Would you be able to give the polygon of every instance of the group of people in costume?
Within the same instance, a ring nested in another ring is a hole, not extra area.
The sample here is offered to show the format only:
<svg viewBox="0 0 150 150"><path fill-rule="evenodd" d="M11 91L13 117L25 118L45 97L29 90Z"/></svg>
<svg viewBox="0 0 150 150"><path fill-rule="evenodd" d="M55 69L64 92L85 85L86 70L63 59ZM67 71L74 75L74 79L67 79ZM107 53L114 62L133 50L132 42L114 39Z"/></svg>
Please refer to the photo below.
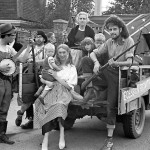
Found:
<svg viewBox="0 0 150 150"><path fill-rule="evenodd" d="M100 33L95 34L92 28L87 25L89 20L87 12L80 12L76 18L77 25L73 28L71 30L67 36L65 43L57 46L53 45L56 41L55 36L52 32L45 35L44 31L36 31L34 51L36 53L43 48L43 52L36 56L35 59L36 63L43 68L39 77L40 78L41 86L35 94L35 102L26 103L18 102L21 107L21 109L17 111L16 125L20 126L24 129L33 128L41 128L43 137L42 146L41 150L48 150L48 144L49 132L57 127L59 127L60 136L58 145L59 149L64 149L66 145L64 127L64 122L67 116L68 105L73 99L77 99L84 104L88 102L93 91L91 87L98 86L103 87L100 89L107 89L106 99L109 104L107 107L107 117L102 119L102 121L106 122L108 132L106 140L100 150L112 150L113 146L113 134L115 129L117 109L119 74L119 67L124 66L130 66L132 63L132 59L134 55L134 48L125 54L116 61L112 58L123 52L134 44L134 40L130 37L126 26L122 19L115 15L112 15L105 20L104 24L104 28L109 32L111 37L106 41L104 34ZM14 144L6 135L7 123L6 119L11 100L13 95L12 90L12 78L4 75L3 72L7 72L10 68L9 64L4 65L0 63L0 136L0 143ZM2 24L0 27L0 61L6 58L10 58L18 52L11 46L7 43L11 43L15 40L16 34L15 27L11 24ZM93 75L93 73L97 74L100 79L98 83L91 82L86 86L87 91L84 96L75 92L74 88L78 83L78 75L81 75L86 80ZM31 52L31 43L29 43L27 47L16 60L20 62L32 61ZM107 61L110 65L100 74L99 70ZM22 118L25 112L29 121L24 125L22 125ZM83 47L81 51L74 48L79 47ZM33 103L35 105L35 109L33 112Z"/></svg>

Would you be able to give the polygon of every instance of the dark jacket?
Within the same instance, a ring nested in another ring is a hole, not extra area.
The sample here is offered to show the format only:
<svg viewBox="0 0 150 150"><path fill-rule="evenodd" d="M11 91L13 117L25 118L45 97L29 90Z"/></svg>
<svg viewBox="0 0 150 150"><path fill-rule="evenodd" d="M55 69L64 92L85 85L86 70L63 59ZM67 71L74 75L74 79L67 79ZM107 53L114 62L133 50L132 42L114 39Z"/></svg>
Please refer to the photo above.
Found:
<svg viewBox="0 0 150 150"><path fill-rule="evenodd" d="M76 46L75 45L76 41L75 40L75 36L78 30L79 26L78 24L76 27L72 28L68 36L68 42L64 43L66 44L70 47ZM94 37L95 35L94 30L90 27L86 25L85 30L85 37L91 37L94 41Z"/></svg>

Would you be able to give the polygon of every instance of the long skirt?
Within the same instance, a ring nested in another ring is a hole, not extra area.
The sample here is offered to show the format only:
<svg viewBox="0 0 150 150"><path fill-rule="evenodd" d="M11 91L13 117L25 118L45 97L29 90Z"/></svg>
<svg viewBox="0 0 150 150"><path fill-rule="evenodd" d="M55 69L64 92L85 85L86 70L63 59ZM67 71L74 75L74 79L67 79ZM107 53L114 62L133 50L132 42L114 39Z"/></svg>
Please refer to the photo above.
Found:
<svg viewBox="0 0 150 150"><path fill-rule="evenodd" d="M42 134L44 134L47 132L51 131L51 130L56 128L57 123L56 123L57 121L58 123L57 118L61 118L63 121L65 120L67 116L67 112L68 106L71 100L73 99L71 94L69 90L68 92L68 89L59 83L55 81L53 89L49 91L47 95L45 96L44 101L45 105L43 105L38 99L35 103L35 110L34 123L34 127L37 128L42 128Z"/></svg>

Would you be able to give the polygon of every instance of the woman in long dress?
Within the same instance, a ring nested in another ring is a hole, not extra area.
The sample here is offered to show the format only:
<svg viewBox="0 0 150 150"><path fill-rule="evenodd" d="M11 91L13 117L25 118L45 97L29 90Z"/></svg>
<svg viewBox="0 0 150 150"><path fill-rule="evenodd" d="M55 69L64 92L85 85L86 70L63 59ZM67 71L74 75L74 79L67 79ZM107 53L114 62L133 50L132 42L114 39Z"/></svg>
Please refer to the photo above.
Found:
<svg viewBox="0 0 150 150"><path fill-rule="evenodd" d="M70 52L70 50L68 46L64 44L61 44L57 49L56 58L62 68L62 70L58 72L52 71L50 72L51 74L57 81L55 82L52 90L48 92L44 99L44 106L38 99L35 103L35 112L34 123L35 127L41 127L42 129L42 133L44 137L42 144L42 150L48 150L48 139L49 133L51 130L56 128L59 123L60 132L59 143L59 149L64 149L65 145L64 128L64 121L67 117L67 113L68 105L73 98L70 92L70 90L74 89L74 87L77 83L77 72L75 67L72 63L72 58Z"/></svg>

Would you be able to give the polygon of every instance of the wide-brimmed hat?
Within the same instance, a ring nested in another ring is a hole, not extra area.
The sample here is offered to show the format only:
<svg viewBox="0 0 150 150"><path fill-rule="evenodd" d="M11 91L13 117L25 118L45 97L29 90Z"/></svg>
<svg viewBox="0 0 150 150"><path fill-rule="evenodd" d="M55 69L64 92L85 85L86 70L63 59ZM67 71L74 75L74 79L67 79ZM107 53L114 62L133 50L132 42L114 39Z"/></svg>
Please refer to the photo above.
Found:
<svg viewBox="0 0 150 150"><path fill-rule="evenodd" d="M0 35L4 35L11 34L15 32L15 28L12 24L8 23L6 24L1 24L0 27Z"/></svg>
<svg viewBox="0 0 150 150"><path fill-rule="evenodd" d="M39 32L38 30L36 35L41 35L44 39L45 40L44 43L47 43L47 37L43 31L39 30Z"/></svg>

